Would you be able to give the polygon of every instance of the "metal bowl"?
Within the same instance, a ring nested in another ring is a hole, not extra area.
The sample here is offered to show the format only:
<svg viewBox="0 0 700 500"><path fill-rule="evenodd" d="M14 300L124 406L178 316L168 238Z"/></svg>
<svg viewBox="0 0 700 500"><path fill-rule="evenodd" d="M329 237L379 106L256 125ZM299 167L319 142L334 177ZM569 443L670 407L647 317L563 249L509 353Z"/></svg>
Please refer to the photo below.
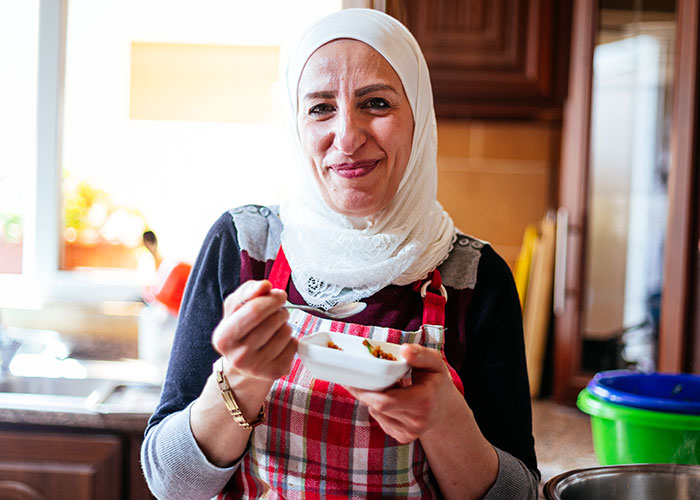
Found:
<svg viewBox="0 0 700 500"><path fill-rule="evenodd" d="M544 487L544 497L549 500L700 500L700 466L694 465L662 464L636 464L632 465L617 465L573 470L558 475L547 481Z"/></svg>

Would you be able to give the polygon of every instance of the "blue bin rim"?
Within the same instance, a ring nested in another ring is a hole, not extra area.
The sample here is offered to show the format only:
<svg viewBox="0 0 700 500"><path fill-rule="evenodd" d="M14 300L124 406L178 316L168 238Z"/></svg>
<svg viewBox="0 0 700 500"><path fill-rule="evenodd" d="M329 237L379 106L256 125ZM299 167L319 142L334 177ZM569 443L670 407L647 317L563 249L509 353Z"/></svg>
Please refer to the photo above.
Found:
<svg viewBox="0 0 700 500"><path fill-rule="evenodd" d="M621 405L663 412L681 413L695 415L700 415L700 400L695 401L679 400L669 398L650 396L622 390L610 386L610 381L624 377L642 378L649 381L662 380L674 382L678 384L693 384L700 387L700 376L691 374L644 373L627 370L612 370L596 373L586 387L590 392L604 401Z"/></svg>
<svg viewBox="0 0 700 500"><path fill-rule="evenodd" d="M596 419L612 421L618 424L631 425L642 427L683 431L700 432L700 415L696 415L658 411L612 403L605 401L591 393L588 388L583 388L577 398L576 405L582 412L590 416L592 421Z"/></svg>

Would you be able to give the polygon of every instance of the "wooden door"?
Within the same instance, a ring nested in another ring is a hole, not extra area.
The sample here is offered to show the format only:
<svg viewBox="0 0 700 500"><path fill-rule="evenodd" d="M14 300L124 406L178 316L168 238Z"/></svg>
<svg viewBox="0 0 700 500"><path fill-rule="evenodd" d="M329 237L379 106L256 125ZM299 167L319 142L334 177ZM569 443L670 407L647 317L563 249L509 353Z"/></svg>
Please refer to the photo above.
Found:
<svg viewBox="0 0 700 500"><path fill-rule="evenodd" d="M670 174L668 180L668 209L664 250L662 293L658 337L658 370L670 372L700 372L697 349L700 339L700 333L693 306L699 284L697 263L700 220L697 210L699 168L697 151L698 81L698 19L700 15L699 0L678 0L676 4L675 30L676 36L673 89L673 106L670 118ZM587 254L587 233L590 214L590 187L589 183L593 65L593 53L599 20L597 2L574 0L569 83L569 90L564 112L559 198L560 206L568 213L566 259L561 301L560 310L555 320L554 372L554 398L561 402L572 402L593 374L582 370L583 315L586 280L590 270L586 268ZM617 2L603 1L607 5Z"/></svg>
<svg viewBox="0 0 700 500"><path fill-rule="evenodd" d="M677 64L673 126L677 132L672 152L675 159L671 180L671 198L674 202L669 209L664 293L662 304L662 320L659 347L659 369L666 372L687 372L700 374L700 285L700 204L700 163L698 150L700 137L698 122L700 102L699 94L700 70L698 62L698 52L700 48L700 0L678 0Z"/></svg>

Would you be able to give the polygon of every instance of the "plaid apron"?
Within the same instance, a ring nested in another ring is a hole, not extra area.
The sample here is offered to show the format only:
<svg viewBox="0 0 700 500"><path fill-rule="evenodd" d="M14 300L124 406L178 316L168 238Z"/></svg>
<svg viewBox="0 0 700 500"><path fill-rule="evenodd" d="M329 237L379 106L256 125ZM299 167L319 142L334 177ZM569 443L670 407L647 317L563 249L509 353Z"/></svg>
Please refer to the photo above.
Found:
<svg viewBox="0 0 700 500"><path fill-rule="evenodd" d="M341 386L312 378L297 356L289 375L275 382L265 402L266 421L252 431L249 449L225 491L216 498L221 500L242 499L351 499L384 498L429 499L441 497L419 440L403 445L385 433L377 422L370 417L367 407L361 404ZM318 331L325 330L396 343L416 343L442 351L444 343L444 309L446 297L428 290L424 297L423 325L416 331L407 331L375 326L367 326L320 318L299 310L292 310L289 322L297 339ZM281 247L269 278L275 288L286 289L290 275L289 267ZM462 383L454 370L448 365L453 380L463 394ZM440 289L440 273L435 269L431 278L436 289Z"/></svg>

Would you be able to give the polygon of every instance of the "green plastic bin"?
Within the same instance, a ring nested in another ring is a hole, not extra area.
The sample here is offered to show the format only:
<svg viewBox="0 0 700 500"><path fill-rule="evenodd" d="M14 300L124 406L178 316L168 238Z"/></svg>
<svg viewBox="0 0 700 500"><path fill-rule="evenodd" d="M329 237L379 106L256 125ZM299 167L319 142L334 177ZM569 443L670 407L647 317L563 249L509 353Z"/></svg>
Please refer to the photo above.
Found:
<svg viewBox="0 0 700 500"><path fill-rule="evenodd" d="M590 416L594 447L598 461L603 465L643 463L653 463L700 464L700 415L692 415L677 413L653 411L609 403L593 395L587 388L579 393L577 404L579 409Z"/></svg>

